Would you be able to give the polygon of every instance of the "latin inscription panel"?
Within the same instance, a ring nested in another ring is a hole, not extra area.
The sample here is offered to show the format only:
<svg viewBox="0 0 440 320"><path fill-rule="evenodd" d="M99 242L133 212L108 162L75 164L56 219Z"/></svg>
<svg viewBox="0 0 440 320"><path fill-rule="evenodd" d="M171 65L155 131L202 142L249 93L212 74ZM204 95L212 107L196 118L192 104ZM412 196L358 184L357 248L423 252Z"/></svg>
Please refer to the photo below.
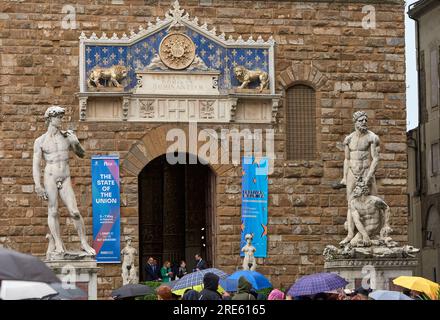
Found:
<svg viewBox="0 0 440 320"><path fill-rule="evenodd" d="M137 75L138 83L134 91L135 94L149 94L182 95L219 95L218 84L218 72L197 73L164 72L139 72Z"/></svg>

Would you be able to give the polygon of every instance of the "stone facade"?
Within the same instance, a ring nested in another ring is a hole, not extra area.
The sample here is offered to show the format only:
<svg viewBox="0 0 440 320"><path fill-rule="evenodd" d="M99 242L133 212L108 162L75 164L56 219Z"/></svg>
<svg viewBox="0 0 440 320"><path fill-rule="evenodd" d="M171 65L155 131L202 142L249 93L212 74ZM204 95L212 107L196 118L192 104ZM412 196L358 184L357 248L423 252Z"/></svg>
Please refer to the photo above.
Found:
<svg viewBox="0 0 440 320"><path fill-rule="evenodd" d="M285 102L279 105L276 122L272 124L198 124L199 128L275 129L275 169L269 180L269 227L268 259L258 259L259 271L270 277L275 285L287 287L299 276L323 270L323 246L341 241L346 213L345 192L332 190L330 183L341 180L344 155L342 141L345 135L352 131L352 114L357 108L368 112L370 129L381 137L381 158L376 176L379 193L392 209L391 225L395 232L392 237L397 241L407 241L406 150L404 23L404 7L402 1L318 1L314 2L280 1L216 1L204 6L195 0L179 2L189 13L228 35L248 37L257 33L267 40L272 34L275 40L276 93L284 94L286 88L296 83L305 83L314 87L317 93L317 127L318 155L315 161L288 161L285 156ZM9 1L0 3L1 79L1 120L0 165L1 187L0 244L17 250L43 256L46 250L47 208L34 192L32 177L32 148L34 139L46 131L43 114L49 104L59 104L67 107L66 121L71 122L87 152L85 160L74 157L70 160L71 172L79 208L85 220L88 236L92 233L90 158L92 154L119 154L121 158L121 238L128 235L133 236L133 246L138 248L138 191L137 174L153 158L165 152L164 132L172 125L156 123L79 121L80 113L78 99L75 95L79 90L78 38L81 31L112 34L127 32L158 16L162 18L171 4L167 1L123 1L119 4L95 5L82 2L73 4L76 10L76 29L62 29L63 5L51 2ZM233 272L240 264L240 212L241 168L229 165L211 166L216 175L215 266ZM121 285L120 265L102 265L98 277L98 296L108 297L111 290ZM78 238L66 210L61 208L63 238L66 243L78 242ZM363 8L367 4L375 6L376 28L368 29L362 28ZM188 128L183 123L171 127Z"/></svg>

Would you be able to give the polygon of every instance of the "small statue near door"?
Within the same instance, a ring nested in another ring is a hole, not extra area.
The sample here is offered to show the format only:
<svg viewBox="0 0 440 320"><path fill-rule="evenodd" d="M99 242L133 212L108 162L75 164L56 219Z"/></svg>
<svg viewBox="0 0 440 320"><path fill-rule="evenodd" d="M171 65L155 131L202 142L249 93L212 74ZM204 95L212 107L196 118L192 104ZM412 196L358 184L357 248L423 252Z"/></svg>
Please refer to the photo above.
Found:
<svg viewBox="0 0 440 320"><path fill-rule="evenodd" d="M123 285L130 284L138 284L138 279L136 269L134 262L137 254L137 250L131 245L132 241L132 237L126 237L126 246L122 249L121 254L123 260L122 265L122 273Z"/></svg>
<svg viewBox="0 0 440 320"><path fill-rule="evenodd" d="M243 270L248 270L255 271L257 266L256 259L254 255L256 251L256 248L252 245L253 235L251 234L246 234L245 236L246 244L241 250L244 254L243 266Z"/></svg>

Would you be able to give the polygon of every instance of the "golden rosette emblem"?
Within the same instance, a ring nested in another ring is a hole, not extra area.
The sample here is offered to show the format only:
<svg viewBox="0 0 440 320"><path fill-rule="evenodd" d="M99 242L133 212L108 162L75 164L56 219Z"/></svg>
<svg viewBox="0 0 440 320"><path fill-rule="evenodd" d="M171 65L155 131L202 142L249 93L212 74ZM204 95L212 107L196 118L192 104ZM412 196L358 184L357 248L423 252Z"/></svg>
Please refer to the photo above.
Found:
<svg viewBox="0 0 440 320"><path fill-rule="evenodd" d="M159 50L159 54L160 58L165 65L171 69L180 70L184 69L191 65L195 57L195 45L191 39L187 36L183 34L179 33L175 33L167 36L163 39L160 45Z"/></svg>

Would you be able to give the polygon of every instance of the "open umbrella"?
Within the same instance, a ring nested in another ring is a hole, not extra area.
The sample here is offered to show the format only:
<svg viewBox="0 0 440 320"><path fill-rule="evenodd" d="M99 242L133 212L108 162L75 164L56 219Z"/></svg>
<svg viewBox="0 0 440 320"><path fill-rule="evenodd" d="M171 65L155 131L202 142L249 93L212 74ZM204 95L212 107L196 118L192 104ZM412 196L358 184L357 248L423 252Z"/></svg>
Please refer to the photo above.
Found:
<svg viewBox="0 0 440 320"><path fill-rule="evenodd" d="M88 296L86 292L85 292L81 289L75 286L71 287L73 285L69 285L69 287L65 288L64 289L63 284L59 283L54 283L49 285L58 292L57 293L48 297L47 296L47 300L87 300Z"/></svg>
<svg viewBox="0 0 440 320"><path fill-rule="evenodd" d="M237 271L232 274L225 279L220 281L220 285L228 292L236 292L237 290L239 278L243 275L252 285L253 289L258 290L269 288L273 287L269 280L262 274L258 272L254 271L246 270L240 270L242 271Z"/></svg>
<svg viewBox="0 0 440 320"><path fill-rule="evenodd" d="M401 292L395 291L381 290L377 290L369 294L369 297L375 300L414 300L409 297Z"/></svg>
<svg viewBox="0 0 440 320"><path fill-rule="evenodd" d="M334 273L319 273L315 274L309 275L302 277L292 285L287 294L294 297L310 295L333 290L345 287L348 283L345 279Z"/></svg>
<svg viewBox="0 0 440 320"><path fill-rule="evenodd" d="M117 289L112 291L112 297L115 299L122 299L141 296L151 294L155 294L155 290L150 287L146 285L138 284L127 284Z"/></svg>
<svg viewBox="0 0 440 320"><path fill-rule="evenodd" d="M180 289L172 289L172 293L177 296L183 296L187 290L191 289L197 291L197 292L201 292L204 288L203 284L199 284L199 285L184 288ZM219 283L219 285L217 291L218 293L223 294L225 291Z"/></svg>
<svg viewBox="0 0 440 320"><path fill-rule="evenodd" d="M421 277L409 276L401 276L393 280L393 284L412 290L425 293L427 295L432 299L435 299L438 291L439 291L440 285L427 279Z"/></svg>
<svg viewBox="0 0 440 320"><path fill-rule="evenodd" d="M43 262L39 259L31 255L24 254L8 249L0 248L0 280L32 281L50 283L61 282L50 268Z"/></svg>
<svg viewBox="0 0 440 320"><path fill-rule="evenodd" d="M41 299L44 297L58 293L48 284L43 282L29 281L2 280L0 291L0 299L7 300L12 300L35 299Z"/></svg>
<svg viewBox="0 0 440 320"><path fill-rule="evenodd" d="M213 273L217 275L221 279L225 279L229 275L221 270L214 268L210 268L202 270L193 272L186 275L181 278L182 279L177 280L173 286L173 291L176 290L195 287L203 283L203 279L205 274L209 273Z"/></svg>

